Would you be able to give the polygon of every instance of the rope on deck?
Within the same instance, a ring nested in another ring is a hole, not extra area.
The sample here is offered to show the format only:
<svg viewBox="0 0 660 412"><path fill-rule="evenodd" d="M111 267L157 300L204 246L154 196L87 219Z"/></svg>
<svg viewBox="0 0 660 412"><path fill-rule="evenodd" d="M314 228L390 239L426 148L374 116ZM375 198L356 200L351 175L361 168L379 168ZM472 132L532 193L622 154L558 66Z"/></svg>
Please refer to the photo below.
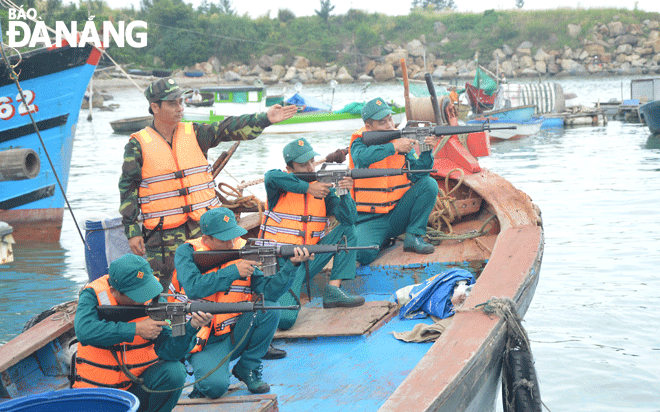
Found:
<svg viewBox="0 0 660 412"><path fill-rule="evenodd" d="M463 240L476 238L487 234L486 226L497 216L491 215L482 225L480 229L476 231L472 231L462 234L454 234L453 231L452 223L462 216L456 206L456 199L452 194L464 183L465 174L463 170L459 168L455 168L450 171L445 178L445 189L439 188L439 192L435 204L428 221L425 239L430 243L434 245L438 245L445 240ZM460 176L455 186L450 191L449 186L449 177L454 172L459 172ZM447 228L447 232L441 231L444 224Z"/></svg>

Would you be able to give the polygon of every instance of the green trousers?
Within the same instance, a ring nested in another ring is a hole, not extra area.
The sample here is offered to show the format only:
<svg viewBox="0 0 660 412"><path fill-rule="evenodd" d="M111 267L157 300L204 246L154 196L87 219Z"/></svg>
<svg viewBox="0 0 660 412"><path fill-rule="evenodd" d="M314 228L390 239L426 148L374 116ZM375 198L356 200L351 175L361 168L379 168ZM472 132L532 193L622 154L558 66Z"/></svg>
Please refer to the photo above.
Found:
<svg viewBox="0 0 660 412"><path fill-rule="evenodd" d="M229 365L230 361L239 358L237 363L243 368L249 370L256 370L260 368L262 363L261 359L267 352L278 325L280 310L266 310L242 314L233 328L233 338L228 334L215 338L211 337L208 344L199 352L190 354L187 359L193 369L195 380L199 379L207 375L211 370L215 369L224 357L236 348L231 357L207 378L195 384L190 396L192 398L206 397L215 399L220 397L228 390L230 379L230 372ZM266 302L266 306L273 306L273 302ZM238 345L246 334L242 344Z"/></svg>
<svg viewBox="0 0 660 412"><path fill-rule="evenodd" d="M421 236L425 235L427 223L436 201L439 190L436 180L428 175L419 179L404 195L390 212L386 214L358 213L358 221L356 225L357 245L362 246L378 245L382 247L390 239L405 233ZM365 266L375 260L379 252L378 250L360 250L357 254L357 261Z"/></svg>
<svg viewBox="0 0 660 412"><path fill-rule="evenodd" d="M144 371L139 377L144 380L144 384L147 388L159 391L181 388L175 391L163 393L150 393L146 391L139 385L134 383L127 390L137 396L140 402L140 406L137 412L168 412L173 410L177 403L182 392L182 388L185 383L187 375L186 369L182 362L176 361L163 361L155 364Z"/></svg>
<svg viewBox="0 0 660 412"><path fill-rule="evenodd" d="M308 264L310 280L324 268L330 259L334 257L330 280L350 280L355 278L356 272L356 260L357 252L354 250L347 252L340 252L333 254L319 254ZM318 244L333 245L341 242L343 245L343 238L345 235L347 245L352 247L356 246L357 242L356 234L354 225L342 225L340 224L320 240ZM295 324L299 311L297 310L282 310L279 325L278 327L283 330L289 329ZM301 264L295 274L295 278L291 287L291 289L299 299L302 285L306 278L306 269L304 264ZM279 300L279 304L283 306L295 305L295 300L287 290ZM285 264L285 259L280 259L279 264L281 268Z"/></svg>

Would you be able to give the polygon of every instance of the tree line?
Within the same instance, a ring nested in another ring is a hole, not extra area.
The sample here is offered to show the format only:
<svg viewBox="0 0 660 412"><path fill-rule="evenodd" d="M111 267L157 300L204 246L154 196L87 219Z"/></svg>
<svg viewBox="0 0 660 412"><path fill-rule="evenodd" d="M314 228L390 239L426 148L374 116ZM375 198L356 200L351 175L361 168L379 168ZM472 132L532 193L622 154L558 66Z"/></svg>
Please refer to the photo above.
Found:
<svg viewBox="0 0 660 412"><path fill-rule="evenodd" d="M580 47L580 39L571 38L562 28L571 23L591 28L597 22L609 22L615 17L626 23L638 23L646 19L660 20L657 13L620 9L564 9L537 11L511 10L488 10L482 13L459 13L451 11L453 0L413 0L409 15L392 16L353 9L336 16L331 0L320 0L314 15L297 17L290 9L280 9L274 19L266 14L255 18L236 14L230 0L206 0L196 8L182 0L141 0L140 8L110 8L104 0L81 0L79 4L63 4L62 0L22 0L15 3L25 9L34 8L49 27L54 27L56 21L86 21L91 15L99 30L103 21L126 22L141 20L147 23L147 47L139 48L110 46L107 53L120 64L134 63L134 67L175 69L206 61L214 55L224 65L231 63L253 64L261 55L279 56L276 64L289 65L295 56L305 56L314 65L338 64L350 68L356 68L368 61L380 58L390 52L388 44L401 45L415 39L424 38L427 55L448 61L473 58L476 51L487 60L494 50L506 44L515 47L527 39L537 47L549 46L555 49L561 46ZM0 16L1 22L7 22L7 9L1 9Z"/></svg>

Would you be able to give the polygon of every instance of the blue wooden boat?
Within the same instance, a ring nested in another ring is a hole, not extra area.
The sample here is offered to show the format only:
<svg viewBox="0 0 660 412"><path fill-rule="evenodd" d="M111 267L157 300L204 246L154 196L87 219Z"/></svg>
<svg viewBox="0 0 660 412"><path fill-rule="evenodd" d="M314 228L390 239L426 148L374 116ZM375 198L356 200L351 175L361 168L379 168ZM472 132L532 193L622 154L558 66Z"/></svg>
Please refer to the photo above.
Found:
<svg viewBox="0 0 660 412"><path fill-rule="evenodd" d="M489 131L492 140L513 140L523 138L538 133L541 129L545 119L533 116L536 108L533 104L496 110L488 111L469 117L466 121L466 125L475 125L482 124L487 122L499 126L515 126L515 129L493 130Z"/></svg>
<svg viewBox="0 0 660 412"><path fill-rule="evenodd" d="M507 336L507 322L499 316L481 311L493 297L510 299L519 314L524 315L532 299L538 281L543 249L543 229L539 212L528 196L494 173L477 167L466 172L462 182L437 176L438 183L445 193L451 192L456 213L450 224L456 238L443 240L429 256L403 252L402 241L383 251L372 264L359 267L356 279L341 285L352 292L364 295L367 301L363 307L326 310L321 307L322 286L327 282L321 274L311 288L312 297L302 296L303 307L295 326L287 331L278 331L273 344L289 352L285 359L264 361L264 379L271 384L271 393L263 395L251 395L242 383L231 384L229 393L217 400L187 398L188 387L174 411L331 411L494 411L502 373L502 362ZM45 312L23 333L0 347L0 398L8 399L68 388L67 374L71 357L70 344L74 338L75 301ZM456 308L456 314L442 321L442 332L435 342L407 343L394 338L392 332L410 332L416 325L433 326L430 319L400 320L396 305L389 300L392 293L405 286L419 283L449 268L463 268L475 275L476 283L462 306ZM436 160L438 170L447 159Z"/></svg>
<svg viewBox="0 0 660 412"><path fill-rule="evenodd" d="M84 93L101 55L100 51L92 46L72 47L66 45L62 47L38 49L22 54L16 70L21 87L27 100L27 106L21 103L21 97L5 63L0 64L0 154L17 149L33 151L41 166L37 175L33 177L16 175L7 177L0 169L0 201L0 219L14 226L14 237L19 240L59 241L63 215L64 199L55 177L55 172L66 191L75 130ZM45 145L44 150L36 133L28 112L33 116ZM15 65L19 60L19 56L9 56L10 64ZM54 172L47 159L46 151L52 160ZM31 164L25 164L27 170Z"/></svg>
<svg viewBox="0 0 660 412"><path fill-rule="evenodd" d="M660 100L655 101L644 104L639 107L639 111L641 114L645 123L653 134L660 133Z"/></svg>

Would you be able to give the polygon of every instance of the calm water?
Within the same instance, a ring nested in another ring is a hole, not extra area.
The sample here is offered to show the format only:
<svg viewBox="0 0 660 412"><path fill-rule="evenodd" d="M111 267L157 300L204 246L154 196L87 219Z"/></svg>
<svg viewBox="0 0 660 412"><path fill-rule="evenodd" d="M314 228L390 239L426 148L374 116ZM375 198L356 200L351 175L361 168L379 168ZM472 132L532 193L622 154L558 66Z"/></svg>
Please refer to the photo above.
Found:
<svg viewBox="0 0 660 412"><path fill-rule="evenodd" d="M551 411L660 411L660 279L657 275L660 264L660 138L651 137L646 126L611 121L607 126L548 131L520 141L493 144L492 156L480 159L481 165L505 177L534 200L542 209L546 242L540 282L524 323L531 339L543 401ZM68 212L59 244L15 244L16 263L0 267L0 285L5 293L0 298L0 343L17 335L30 317L62 301L74 299L86 280L84 248ZM74 150L68 194L78 223L98 213L116 214L119 201L117 186L126 136L113 134L108 121L147 114L145 100L137 90L131 89L112 93L120 107L113 112L93 111L93 122L86 121L87 111L81 113ZM225 170L217 180L236 186L238 180L254 180L271 168L281 167L281 149L292 137L266 134L254 142L244 142ZM597 101L629 98L629 78L560 80L565 92L577 93L577 102L590 106ZM305 135L322 155L348 144L349 137L346 133ZM366 98L381 97L403 103L400 85L371 85L365 94ZM334 97L335 109L362 95L362 86L340 86ZM326 89L309 87L304 91L330 102L333 94ZM261 199L266 199L262 185L247 189ZM231 145L227 144L210 152L211 161Z"/></svg>

